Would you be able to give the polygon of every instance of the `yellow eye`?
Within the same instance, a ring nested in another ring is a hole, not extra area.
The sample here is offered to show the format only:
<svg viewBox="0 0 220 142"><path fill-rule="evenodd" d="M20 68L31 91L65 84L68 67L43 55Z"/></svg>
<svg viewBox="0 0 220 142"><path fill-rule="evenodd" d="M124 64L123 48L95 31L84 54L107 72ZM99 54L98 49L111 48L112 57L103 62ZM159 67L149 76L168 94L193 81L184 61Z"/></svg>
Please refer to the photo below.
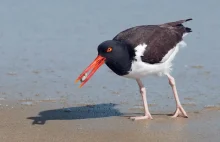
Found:
<svg viewBox="0 0 220 142"><path fill-rule="evenodd" d="M112 47L108 47L106 52L111 52L112 51Z"/></svg>

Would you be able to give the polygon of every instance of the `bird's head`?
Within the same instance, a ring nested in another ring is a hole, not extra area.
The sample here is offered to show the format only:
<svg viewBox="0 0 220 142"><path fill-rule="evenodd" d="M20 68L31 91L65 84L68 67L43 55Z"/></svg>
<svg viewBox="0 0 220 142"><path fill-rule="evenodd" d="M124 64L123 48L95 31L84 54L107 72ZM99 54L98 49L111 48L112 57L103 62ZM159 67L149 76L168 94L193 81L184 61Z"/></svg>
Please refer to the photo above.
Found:
<svg viewBox="0 0 220 142"><path fill-rule="evenodd" d="M119 68L123 69L122 65L126 65L127 62L125 61L129 60L129 57L127 45L118 41L110 40L109 40L102 42L98 47L98 54L96 58L94 60L79 76L76 80L75 82L78 82L80 79L82 83L81 83L80 87L82 87L88 81L99 68L100 67L105 63L115 72Z"/></svg>

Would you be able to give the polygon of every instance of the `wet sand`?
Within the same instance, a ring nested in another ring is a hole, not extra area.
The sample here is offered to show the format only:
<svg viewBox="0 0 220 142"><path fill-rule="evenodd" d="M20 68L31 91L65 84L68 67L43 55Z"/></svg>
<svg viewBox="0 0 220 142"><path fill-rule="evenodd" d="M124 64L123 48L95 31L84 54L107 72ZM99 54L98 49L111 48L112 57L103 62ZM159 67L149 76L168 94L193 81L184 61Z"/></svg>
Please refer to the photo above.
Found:
<svg viewBox="0 0 220 142"><path fill-rule="evenodd" d="M112 108L112 104L103 104L101 108L95 105L89 106L73 107L69 109L72 111L66 111L66 109L59 108L55 109L57 106L53 103L42 103L41 105L29 106L18 105L15 107L11 108L11 105L0 107L0 136L1 142L31 142L29 141L37 142L41 141L60 142L60 141L67 142L73 141L82 142L90 141L91 142L135 142L151 141L172 142L178 142L176 141L184 142L188 141L193 142L205 142L209 141L216 142L219 140L219 135L220 127L219 123L220 115L220 107L209 107L197 112L188 112L189 118L181 118L173 119L165 113L153 114L154 120L133 121L127 118L128 116L137 115L141 115L140 111L134 111L134 113L119 113L118 110ZM104 105L105 109L102 109ZM43 109L47 107L47 110Z"/></svg>
<svg viewBox="0 0 220 142"><path fill-rule="evenodd" d="M0 142L31 142L46 141L51 142L70 141L79 142L83 141L96 142L114 142L163 141L174 142L178 141L201 142L206 141L218 142L220 138L220 113L220 87L219 62L220 48L219 35L220 31L219 8L219 1L215 0L205 1L177 0L163 1L151 1L141 0L137 1L127 0L112 0L107 2L102 0L60 1L50 1L44 0L40 1L20 0L5 1L0 0L0 9L1 24L0 29ZM170 119L167 115L175 110L175 103L172 92L166 77L159 78L149 77L142 79L147 89L147 95L151 113L155 119L151 121L139 121L135 122L127 119L126 115L141 115L143 110L141 98L135 81L116 76L105 65L99 70L83 89L79 89L78 85L74 85L74 80L81 72L97 55L97 46L100 42L113 38L118 32L137 25L150 24L156 24L193 17L193 21L185 24L194 31L184 38L188 46L179 51L175 59L172 74L175 77L181 103L188 114L189 118Z"/></svg>

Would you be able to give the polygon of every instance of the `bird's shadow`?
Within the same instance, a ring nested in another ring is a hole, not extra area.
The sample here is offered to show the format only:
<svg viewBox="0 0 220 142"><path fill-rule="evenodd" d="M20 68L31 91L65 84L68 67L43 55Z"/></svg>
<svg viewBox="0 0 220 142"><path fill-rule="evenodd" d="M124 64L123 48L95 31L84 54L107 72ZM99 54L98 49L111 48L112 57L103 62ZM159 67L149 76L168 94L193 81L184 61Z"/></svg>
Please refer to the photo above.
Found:
<svg viewBox="0 0 220 142"><path fill-rule="evenodd" d="M33 120L32 124L34 125L35 124L43 125L49 120L67 120L84 119L99 118L115 116L122 116L123 114L117 109L114 107L118 104L107 103L109 104L103 104L89 105L73 107L61 109L48 110L40 112L38 115L39 116L30 117L26 118Z"/></svg>

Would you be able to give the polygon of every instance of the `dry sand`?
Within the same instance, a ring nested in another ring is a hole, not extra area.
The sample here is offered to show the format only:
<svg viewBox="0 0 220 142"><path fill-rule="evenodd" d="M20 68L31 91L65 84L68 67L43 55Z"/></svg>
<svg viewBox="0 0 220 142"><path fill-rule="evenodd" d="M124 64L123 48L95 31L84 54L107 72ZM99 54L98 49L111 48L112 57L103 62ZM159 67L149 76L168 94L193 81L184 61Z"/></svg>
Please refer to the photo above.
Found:
<svg viewBox="0 0 220 142"><path fill-rule="evenodd" d="M10 106L0 106L0 142L37 142L41 141L54 142L117 142L140 142L147 141L152 142L158 141L167 142L183 142L187 141L192 142L205 142L210 141L215 142L219 141L220 123L219 125L220 111L219 107L208 107L200 111L188 113L190 117L188 119L184 118L172 119L165 114L153 114L154 120L134 121L128 119L126 115L135 115L133 114L127 114L119 116L100 115L98 109L91 106L84 106L87 108L91 108L89 113L88 110L74 110L70 112L66 112L61 108L54 108L56 107L55 103L48 103L43 103L32 106L17 105L12 108Z"/></svg>

